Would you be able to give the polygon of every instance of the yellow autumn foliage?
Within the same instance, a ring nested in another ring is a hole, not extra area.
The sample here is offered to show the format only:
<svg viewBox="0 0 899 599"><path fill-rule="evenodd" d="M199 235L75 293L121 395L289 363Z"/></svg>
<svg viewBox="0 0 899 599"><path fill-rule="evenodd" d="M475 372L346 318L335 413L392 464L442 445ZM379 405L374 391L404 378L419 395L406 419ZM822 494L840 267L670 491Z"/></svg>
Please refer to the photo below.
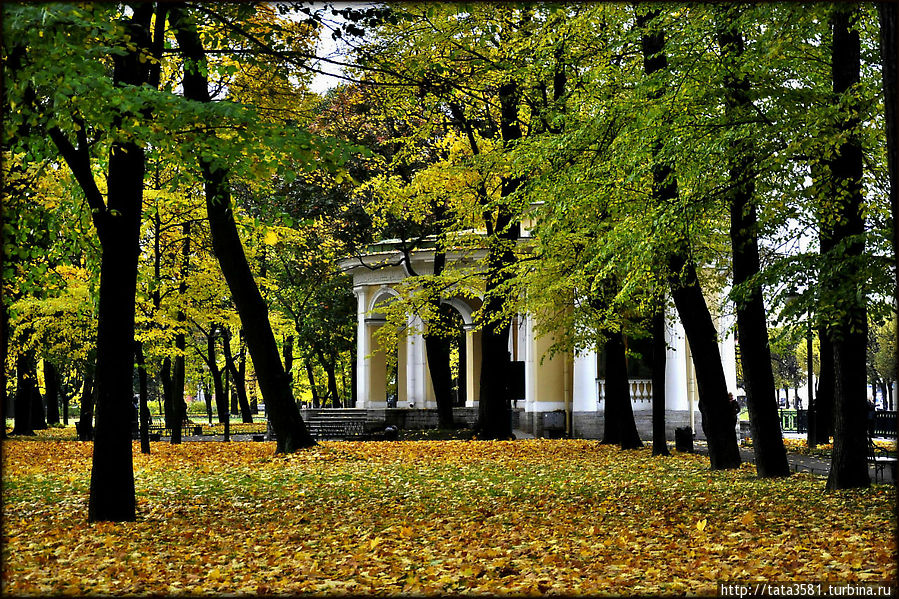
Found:
<svg viewBox="0 0 899 599"><path fill-rule="evenodd" d="M703 456L678 454L670 458L652 458L647 450L625 452L587 440L359 442L324 442L312 450L273 458L273 443L156 443L150 456L133 451L139 520L125 524L86 523L92 444L42 439L4 441L2 581L6 594L413 594L711 594L719 581L895 581L895 488L887 484L860 491L823 494L823 479L800 473L783 480L758 480L751 466L728 472L712 472Z"/></svg>

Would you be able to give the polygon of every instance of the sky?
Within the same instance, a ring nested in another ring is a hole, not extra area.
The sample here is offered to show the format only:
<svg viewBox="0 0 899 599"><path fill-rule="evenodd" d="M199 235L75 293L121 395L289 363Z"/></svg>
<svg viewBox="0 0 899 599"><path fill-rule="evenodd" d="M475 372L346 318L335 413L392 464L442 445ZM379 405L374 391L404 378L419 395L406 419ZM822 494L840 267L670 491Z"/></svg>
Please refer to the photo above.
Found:
<svg viewBox="0 0 899 599"><path fill-rule="evenodd" d="M344 44L338 44L331 36L332 29L324 26L321 30L318 48L318 55L326 58L339 59L345 46ZM312 91L321 94L341 83L339 78L323 74L315 74L311 84ZM333 6L338 10L347 7L361 7L370 6L372 2L332 2ZM341 74L340 66L322 62L317 66L321 70L333 74ZM339 16L329 15L328 23L334 25L342 24L345 20ZM323 3L315 2L312 7L320 7Z"/></svg>

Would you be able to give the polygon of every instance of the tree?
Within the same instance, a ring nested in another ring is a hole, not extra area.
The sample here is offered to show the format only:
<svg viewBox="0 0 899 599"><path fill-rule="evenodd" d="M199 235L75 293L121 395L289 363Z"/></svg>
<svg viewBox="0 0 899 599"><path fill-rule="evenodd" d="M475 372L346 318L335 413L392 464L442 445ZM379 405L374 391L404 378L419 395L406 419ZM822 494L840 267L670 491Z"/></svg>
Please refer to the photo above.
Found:
<svg viewBox="0 0 899 599"><path fill-rule="evenodd" d="M268 309L260 294L245 256L233 217L227 167L220 162L216 163L200 154L199 162L205 183L206 203L214 251L227 281L243 325L248 345L277 438L277 451L288 453L316 444L304 425L295 404L268 319ZM186 98L201 103L211 103L206 73L200 67L206 64L205 53L200 36L183 7L171 9L176 38L187 61L183 82Z"/></svg>
<svg viewBox="0 0 899 599"><path fill-rule="evenodd" d="M135 519L134 485L129 428L133 357L134 304L144 168L143 128L152 109L150 99L158 83L160 56L165 9L148 3L118 14L119 7L62 7L49 10L20 6L7 22L17 43L9 53L11 61L22 66L14 76L8 76L8 101L23 108L17 113L40 124L72 172L92 210L92 219L102 249L98 311L96 385L97 417L89 509L89 521ZM107 136L105 163L106 193L98 186L92 167L93 153L86 128L104 132ZM105 74L100 57L112 57L111 77ZM102 50L85 52L84 44L99 43ZM94 105L82 95L87 90L97 95ZM53 115L41 123L40 113ZM33 144L31 152L47 151ZM68 78L67 86L57 83Z"/></svg>
<svg viewBox="0 0 899 599"><path fill-rule="evenodd" d="M757 472L762 477L787 477L790 472L781 435L768 341L766 315L761 286L756 277L760 270L760 258L758 246L758 226L755 194L756 160L751 131L742 131L728 155L730 159L729 169L732 186L729 194L730 214L730 231L734 288L748 287L743 297L736 301L738 337ZM727 71L724 78L726 119L736 127L751 120L753 110L748 76L742 72L743 36L733 24L740 11L731 9L722 15L718 38Z"/></svg>
<svg viewBox="0 0 899 599"><path fill-rule="evenodd" d="M865 364L868 319L865 298L858 293L864 288L856 269L822 272L824 309L834 316L826 333L833 344L835 380L834 411L834 446L827 486L829 490L868 486L865 393ZM853 113L853 105L858 101L853 89L860 81L860 36L856 26L859 18L857 7L838 5L833 8L831 15L832 36L831 63L834 96L839 105L835 126L844 136L825 166L831 178L833 210L829 228L829 237L833 243L834 262L851 267L852 262L863 255L864 218L862 208L863 151L857 132L858 118Z"/></svg>
<svg viewBox="0 0 899 599"><path fill-rule="evenodd" d="M894 295L895 306L899 306L899 160L896 155L899 151L899 119L897 119L897 98L896 89L899 84L899 76L897 76L897 64L899 56L899 11L895 5L882 2L877 5L880 29L880 53L883 91L884 97L884 123L887 151L888 173L890 185L890 201L893 226L893 243L895 288ZM899 344L899 337L895 340ZM899 330L895 333L899 336Z"/></svg>
<svg viewBox="0 0 899 599"><path fill-rule="evenodd" d="M736 442L736 436L727 399L727 389L717 344L717 334L700 287L695 265L690 258L686 237L681 237L667 257L671 294L691 346L699 393L699 408L702 415L702 425L709 444L712 469L736 468L741 461ZM638 25L643 31L641 40L645 73L648 78L668 67L665 52L665 33L654 20L659 19L660 13L649 11L638 16ZM676 176L671 166L660 160L660 143L658 140L653 150L653 195L656 202L663 204L678 200L678 189ZM661 87L650 94L660 97Z"/></svg>

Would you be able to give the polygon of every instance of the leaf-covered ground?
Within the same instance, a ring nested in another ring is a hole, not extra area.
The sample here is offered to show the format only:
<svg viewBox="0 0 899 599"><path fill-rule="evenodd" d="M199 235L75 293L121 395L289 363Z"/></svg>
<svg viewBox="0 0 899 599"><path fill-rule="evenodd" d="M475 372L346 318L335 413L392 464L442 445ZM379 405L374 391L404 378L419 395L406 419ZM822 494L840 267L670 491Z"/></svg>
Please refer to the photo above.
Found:
<svg viewBox="0 0 899 599"><path fill-rule="evenodd" d="M716 581L895 581L895 488L879 484L868 490L825 494L823 478L797 473L785 480L757 480L751 465L732 472L709 472L707 457L679 454L666 459L651 458L647 450L625 452L584 440L360 442L331 442L289 457L273 457L274 443L220 443L154 444L151 457L134 452L139 521L125 524L86 523L91 443L45 440L3 442L3 591L8 594L178 594L313 593L352 594L581 593L598 594L715 593Z"/></svg>

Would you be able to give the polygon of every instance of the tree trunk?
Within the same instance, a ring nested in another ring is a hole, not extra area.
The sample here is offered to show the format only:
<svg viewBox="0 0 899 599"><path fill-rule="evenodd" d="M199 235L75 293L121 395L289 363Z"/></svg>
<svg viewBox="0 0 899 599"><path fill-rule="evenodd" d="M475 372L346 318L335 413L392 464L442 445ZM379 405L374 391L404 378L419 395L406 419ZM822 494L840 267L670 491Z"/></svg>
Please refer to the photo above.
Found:
<svg viewBox="0 0 899 599"><path fill-rule="evenodd" d="M699 395L699 408L702 415L702 426L707 438L712 469L737 468L741 462L736 437L734 421L717 343L717 333L697 279L694 264L686 257L689 255L685 240L681 247L671 251L667 259L672 296L692 350ZM649 28L649 23L660 13L655 9L637 17L637 25L644 29L641 39L645 75L649 76L668 67L667 58L664 52L665 36L663 31ZM653 147L653 195L658 203L671 202L678 197L677 181L671 166L656 159L662 148L658 140ZM659 89L655 94L659 98L663 90Z"/></svg>
<svg viewBox="0 0 899 599"><path fill-rule="evenodd" d="M730 231L734 288L746 287L747 291L736 301L737 325L743 373L757 473L761 478L789 476L790 472L780 427L770 353L765 306L763 300L761 284L752 280L760 271L757 216L754 196L755 188L754 145L750 136L746 135L728 152L731 189L729 193L730 209ZM744 121L752 112L748 78L744 75L735 76L729 73L725 78L726 114L731 125ZM742 34L731 25L739 14L731 8L727 13L728 20L719 36L719 45L723 51L725 63L733 69L740 69L744 46Z"/></svg>
<svg viewBox="0 0 899 599"><path fill-rule="evenodd" d="M622 332L618 331L606 331L607 339L605 343L603 352L606 360L605 379L606 399L605 432L602 443L618 443L622 449L634 449L643 447L635 424L630 395L630 386L627 372L626 349Z"/></svg>
<svg viewBox="0 0 899 599"><path fill-rule="evenodd" d="M852 264L864 252L864 242L859 240L864 231L862 180L863 170L863 153L860 140L854 130L858 123L852 106L856 100L842 108L838 127L848 134L828 163L832 181L834 217L831 237L842 253L831 263L844 265L837 271L829 271L823 278L826 297L843 317L831 325L830 330L833 347L835 379L834 410L834 443L830 473L827 482L827 490L866 487L870 485L867 463L866 379L867 314L863 283ZM847 5L835 5L832 15L833 40L831 61L834 93L839 97L852 92L851 88L860 81L860 36L855 27L858 17L858 7Z"/></svg>
<svg viewBox="0 0 899 599"><path fill-rule="evenodd" d="M5 298L0 295L0 419L3 423L3 427L0 430L0 438L7 439L6 424L6 418L8 414L9 400L7 392L7 373L6 366L8 357L9 343L8 334L9 336L9 317L7 305Z"/></svg>
<svg viewBox="0 0 899 599"><path fill-rule="evenodd" d="M185 359L186 341L184 331L186 323L186 313L179 307L175 317L179 328L175 338L175 347L177 351L175 356L173 368L172 383L174 393L172 407L178 426L177 434L174 429L171 440L172 444L177 444L181 442L181 434L182 426L187 417L187 408L184 397L185 375ZM189 274L191 223L188 219L182 225L182 233L183 239L181 251L181 261L179 273L179 295L182 299L187 293L187 278Z"/></svg>
<svg viewBox="0 0 899 599"><path fill-rule="evenodd" d="M208 424L213 425L212 393L212 389L211 389L207 379L204 377L203 381L203 385L204 399L206 406L208 420Z"/></svg>
<svg viewBox="0 0 899 599"><path fill-rule="evenodd" d="M475 427L478 439L512 439L510 385L511 357L507 347L511 319L502 315L506 291L506 284L511 278L510 267L516 263L514 248L519 235L519 224L514 221L510 206L505 201L517 191L521 183L521 178L505 176L501 179L500 194L502 200L496 208L495 217L489 218L485 213L485 225L487 229L487 249L485 295L483 307L484 327L482 331L482 364L478 421ZM520 92L515 81L509 80L499 85L498 94L500 113L500 132L504 147L509 150L522 136L518 115L520 99Z"/></svg>
<svg viewBox="0 0 899 599"><path fill-rule="evenodd" d="M130 428L133 384L135 300L145 163L144 147L139 143L130 142L113 142L109 155L107 175L107 210L102 231L98 231L102 250L98 306L96 386L96 425L90 488L89 521L133 521L135 517L135 492ZM153 55L151 28L154 4L148 3L134 5L132 17L126 26L132 47L122 55L113 56L113 79L116 84L139 87L149 82L153 70L146 67L146 55ZM165 14L161 7L157 17Z"/></svg>
<svg viewBox="0 0 899 599"><path fill-rule="evenodd" d="M160 380L162 384L163 392L163 405L164 425L166 429L174 429L176 419L175 412L173 408L173 387L171 375L171 359L165 356L160 372Z"/></svg>
<svg viewBox="0 0 899 599"><path fill-rule="evenodd" d="M438 429L452 429L454 425L452 406L452 385L450 365L450 351L449 340L443 336L445 325L439 297L435 291L431 290L433 295L429 300L433 314L433 321L428 323L428 328L423 336L429 372L432 381L438 413ZM441 275L445 267L446 259L446 253L439 249L435 249L433 267L433 277ZM411 265L407 259L407 267L411 270ZM441 236L440 242L444 241Z"/></svg>
<svg viewBox="0 0 899 599"><path fill-rule="evenodd" d="M712 469L738 468L741 462L735 428L736 422L728 397L728 392L717 341L718 334L699 285L694 265L678 255L671 255L669 259L673 299L690 345L699 396L699 407L702 417L702 427L707 439ZM683 273L679 281L676 273Z"/></svg>
<svg viewBox="0 0 899 599"><path fill-rule="evenodd" d="M34 358L34 350L24 350L16 356L16 389L14 399L14 427L10 435L26 435L31 436L35 435L33 427L32 413L32 399L33 395L32 388L36 386L36 380L32 375L31 363Z"/></svg>
<svg viewBox="0 0 899 599"><path fill-rule="evenodd" d="M291 334L285 337L283 347L283 356L285 373L292 387L293 379L293 348L294 338Z"/></svg>
<svg viewBox="0 0 899 599"><path fill-rule="evenodd" d="M432 335L425 335L424 339L429 370L433 384L438 414L438 429L451 429L455 426L453 414L453 400L451 392L452 386L452 376L449 362L450 358L450 344L448 338Z"/></svg>
<svg viewBox="0 0 899 599"><path fill-rule="evenodd" d="M342 407L342 403L340 400L336 376L336 367L333 361L327 360L324 356L320 354L320 362L326 374L327 384L329 396L331 399L331 404L333 408L338 408Z"/></svg>
<svg viewBox="0 0 899 599"><path fill-rule="evenodd" d="M667 346L665 338L665 316L663 303L653 316L651 321L652 337L652 352L650 357L652 370L652 419L653 437L652 456L670 456L666 438L666 421L665 417L666 403L665 380L666 382Z"/></svg>
<svg viewBox="0 0 899 599"><path fill-rule="evenodd" d="M200 155L199 162L205 182L206 203L213 249L230 290L239 315L270 420L277 437L277 453L288 453L317 444L306 428L295 403L268 318L268 308L258 289L244 252L233 215L227 170ZM192 23L188 23L185 8L171 8L176 37L184 55L194 65L186 64L183 82L185 97L203 103L211 103L205 71L205 54L199 34Z"/></svg>
<svg viewBox="0 0 899 599"><path fill-rule="evenodd" d="M233 386L237 400L238 407L243 423L253 423L252 415L247 396L244 366L238 369L230 348L230 341L231 335L229 329L223 329L224 333L223 338L223 348L226 361L226 366L230 373ZM232 413L234 406L232 400Z"/></svg>
<svg viewBox="0 0 899 599"><path fill-rule="evenodd" d="M29 385L30 391L32 430L45 430L48 428L46 420L44 401L39 389L36 363L32 353L32 360L29 365L30 366L29 379L33 381L33 385Z"/></svg>
<svg viewBox="0 0 899 599"><path fill-rule="evenodd" d="M139 417L139 428L141 453L146 454L151 454L149 435L149 426L152 419L148 406L148 376L146 371L144 354L141 341L135 341L135 354L138 371L139 397L139 405L138 409Z"/></svg>
<svg viewBox="0 0 899 599"><path fill-rule="evenodd" d="M59 373L56 367L45 358L43 361L45 385L46 412L48 425L59 424L60 420L59 408L60 398L60 388L61 386Z"/></svg>
<svg viewBox="0 0 899 599"><path fill-rule="evenodd" d="M67 384L64 388L62 394L62 414L63 424L68 427L69 421L69 411L70 395L69 391L78 387L76 386L70 386Z"/></svg>
<svg viewBox="0 0 899 599"><path fill-rule="evenodd" d="M899 60L899 8L895 3L887 2L877 2L880 31L880 51L885 110L884 121L886 139L891 211L893 230L893 239L895 287L895 305L899 305L899 156L899 121L897 121L897 111L899 79L897 72ZM899 327L896 327L894 341L899 348ZM892 409L892 393L890 389L890 409Z"/></svg>
<svg viewBox="0 0 899 599"><path fill-rule="evenodd" d="M182 440L182 435L183 425L186 414L186 407L184 399L184 380L183 357L179 368L178 358L177 355L171 369L172 375L169 381L169 394L168 401L172 415L171 444L180 444ZM166 357L166 365L168 366L170 362ZM176 337L176 350L177 348L177 335Z"/></svg>
<svg viewBox="0 0 899 599"><path fill-rule="evenodd" d="M94 377L92 373L88 373L85 377L83 384L82 395L80 406L80 413L78 426L79 430L79 440L84 441L92 441L94 432L93 429L93 416L95 397Z"/></svg>
<svg viewBox="0 0 899 599"><path fill-rule="evenodd" d="M221 371L218 367L217 361L215 341L216 331L216 325L211 325L211 329L207 337L207 362L213 382L218 420L223 424L228 424L230 417L227 400L224 391Z"/></svg>
<svg viewBox="0 0 899 599"><path fill-rule="evenodd" d="M311 401L313 409L321 406L317 391L311 359L307 356L304 360L304 364L311 393L312 400Z"/></svg>

